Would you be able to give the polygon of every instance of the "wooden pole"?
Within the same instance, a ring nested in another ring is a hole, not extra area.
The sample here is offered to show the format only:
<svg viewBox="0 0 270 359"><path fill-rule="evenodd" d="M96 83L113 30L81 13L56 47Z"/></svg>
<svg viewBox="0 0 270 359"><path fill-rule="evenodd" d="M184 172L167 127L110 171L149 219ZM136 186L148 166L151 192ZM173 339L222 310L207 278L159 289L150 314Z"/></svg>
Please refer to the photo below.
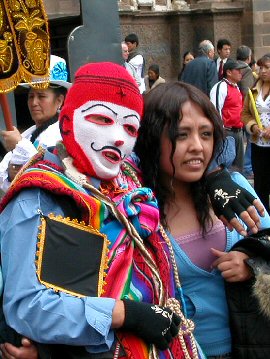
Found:
<svg viewBox="0 0 270 359"><path fill-rule="evenodd" d="M12 131L13 130L12 117L9 106L8 100L6 95L2 93L0 93L0 102L2 109L4 117L5 124L8 131Z"/></svg>

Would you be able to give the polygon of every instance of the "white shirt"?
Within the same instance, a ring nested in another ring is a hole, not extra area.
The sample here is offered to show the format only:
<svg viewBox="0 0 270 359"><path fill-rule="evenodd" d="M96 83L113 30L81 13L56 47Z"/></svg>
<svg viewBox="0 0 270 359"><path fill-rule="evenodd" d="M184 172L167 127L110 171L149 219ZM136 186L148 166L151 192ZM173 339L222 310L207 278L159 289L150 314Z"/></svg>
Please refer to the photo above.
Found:
<svg viewBox="0 0 270 359"><path fill-rule="evenodd" d="M269 127L270 123L270 95L268 95L264 101L262 94L262 88L258 94L256 101L256 105L261 121L262 124L264 128ZM265 137L260 136L262 137L258 137L255 143L259 146L264 147L270 147L270 140L265 138ZM253 140L250 141L254 142Z"/></svg>
<svg viewBox="0 0 270 359"><path fill-rule="evenodd" d="M223 61L223 66L225 64L228 59L228 58L221 59L219 56L216 61L217 70L219 73L219 69L221 60Z"/></svg>
<svg viewBox="0 0 270 359"><path fill-rule="evenodd" d="M143 56L139 54L135 56L128 62L135 68L138 75L141 80L141 83L139 87L140 91L140 93L143 93L145 90L144 77L142 77L142 73L144 62Z"/></svg>
<svg viewBox="0 0 270 359"><path fill-rule="evenodd" d="M0 188L5 192L7 191L10 185L8 178L8 169L9 163L18 165L22 165L26 164L31 157L35 155L38 151L38 147L46 148L48 147L55 146L56 142L60 141L62 138L60 133L59 122L57 122L51 125L38 136L34 143L34 144L30 141L32 133L36 130L36 125L32 126L22 133L22 138L17 144L14 150L8 152L0 163Z"/></svg>

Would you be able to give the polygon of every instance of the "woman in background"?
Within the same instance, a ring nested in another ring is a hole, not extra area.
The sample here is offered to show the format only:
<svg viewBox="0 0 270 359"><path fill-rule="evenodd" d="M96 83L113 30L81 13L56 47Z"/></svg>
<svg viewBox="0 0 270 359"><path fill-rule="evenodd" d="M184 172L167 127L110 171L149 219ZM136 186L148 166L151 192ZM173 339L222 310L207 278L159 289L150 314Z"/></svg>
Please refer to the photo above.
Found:
<svg viewBox="0 0 270 359"><path fill-rule="evenodd" d="M38 147L46 148L55 145L57 141L61 140L61 136L58 121L58 115L63 104L68 88L72 85L67 80L67 72L65 60L57 56L51 55L50 60L50 81L48 89L35 89L24 83L19 84L24 87L29 88L27 104L34 125L22 133L14 126L13 131L1 131L0 134L2 136L4 145L8 152L0 163L0 189L4 192L6 192L15 176L23 165L37 152Z"/></svg>
<svg viewBox="0 0 270 359"><path fill-rule="evenodd" d="M194 58L194 56L192 52L190 51L186 51L183 56L183 63L182 68L179 74L178 75L178 81L181 81L181 76L184 70L186 64L193 60Z"/></svg>
<svg viewBox="0 0 270 359"><path fill-rule="evenodd" d="M165 83L165 79L162 78L159 74L159 65L155 64L153 64L149 66L148 71L148 75L146 75L144 79L145 85L146 90L145 90L144 94L146 94L156 87L157 86L162 83Z"/></svg>
<svg viewBox="0 0 270 359"><path fill-rule="evenodd" d="M251 155L252 167L254 175L254 188L269 213L270 213L270 206L269 202L270 190L270 183L269 179L270 173L270 53L265 55L257 61L259 68L259 77L255 85L251 90L252 98L248 95L246 96L242 113L242 120L246 127L246 131L251 135L250 139L251 145ZM261 124L257 123L255 112L258 113Z"/></svg>

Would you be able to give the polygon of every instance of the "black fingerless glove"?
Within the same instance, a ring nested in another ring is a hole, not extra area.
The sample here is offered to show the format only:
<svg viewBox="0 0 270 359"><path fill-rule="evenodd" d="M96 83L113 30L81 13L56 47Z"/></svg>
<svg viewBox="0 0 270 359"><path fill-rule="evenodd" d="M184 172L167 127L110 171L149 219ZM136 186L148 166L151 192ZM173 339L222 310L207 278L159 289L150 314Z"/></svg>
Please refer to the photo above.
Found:
<svg viewBox="0 0 270 359"><path fill-rule="evenodd" d="M216 172L212 173L206 177L206 184L207 190L215 213L219 218L222 214L228 221L237 216L235 214L239 215L244 211L246 211L249 206L253 205L255 198L252 194L232 180L231 176L227 170L223 169L223 170Z"/></svg>
<svg viewBox="0 0 270 359"><path fill-rule="evenodd" d="M176 315L168 308L161 307L157 305L129 300L123 300L125 308L125 320L122 328L137 335L147 342L147 343L156 345L158 349L163 350L168 348L172 338L176 336L179 330L180 318Z"/></svg>

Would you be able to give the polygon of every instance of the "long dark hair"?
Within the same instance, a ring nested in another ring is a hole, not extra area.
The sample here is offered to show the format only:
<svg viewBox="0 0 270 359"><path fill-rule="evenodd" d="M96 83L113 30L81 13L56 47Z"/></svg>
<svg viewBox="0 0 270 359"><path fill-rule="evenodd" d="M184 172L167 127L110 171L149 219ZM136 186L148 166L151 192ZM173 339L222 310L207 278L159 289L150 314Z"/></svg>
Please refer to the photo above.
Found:
<svg viewBox="0 0 270 359"><path fill-rule="evenodd" d="M176 146L176 141L178 130L179 122L182 118L182 107L185 102L190 101L200 106L205 116L210 120L214 127L214 147L213 156L218 156L217 152L221 152L223 147L223 128L222 121L218 113L208 97L195 87L191 85L180 82L173 82L171 83L161 84L154 89L145 96L145 111L142 119L138 137L135 147L135 152L139 156L143 177L144 185L151 188L156 194L158 200L160 211L161 221L166 227L166 220L164 212L164 207L167 200L174 197L173 189L165 185L161 180L160 160L161 150L161 139L164 129L167 131L168 137L172 145L172 150L170 155L170 159L174 172L173 158ZM191 184L192 191L191 191L197 213L198 220L204 232L211 221L211 218L209 213L210 205L205 186L205 176L201 180Z"/></svg>
<svg viewBox="0 0 270 359"><path fill-rule="evenodd" d="M35 129L31 136L31 142L34 143L35 141L41 133L45 131L48 127L58 121L58 113L56 113L55 116L54 116L40 126ZM57 98L61 95L63 95L65 100L65 97L67 93L67 89L61 86L56 86L50 85L49 88L53 91L55 98Z"/></svg>

